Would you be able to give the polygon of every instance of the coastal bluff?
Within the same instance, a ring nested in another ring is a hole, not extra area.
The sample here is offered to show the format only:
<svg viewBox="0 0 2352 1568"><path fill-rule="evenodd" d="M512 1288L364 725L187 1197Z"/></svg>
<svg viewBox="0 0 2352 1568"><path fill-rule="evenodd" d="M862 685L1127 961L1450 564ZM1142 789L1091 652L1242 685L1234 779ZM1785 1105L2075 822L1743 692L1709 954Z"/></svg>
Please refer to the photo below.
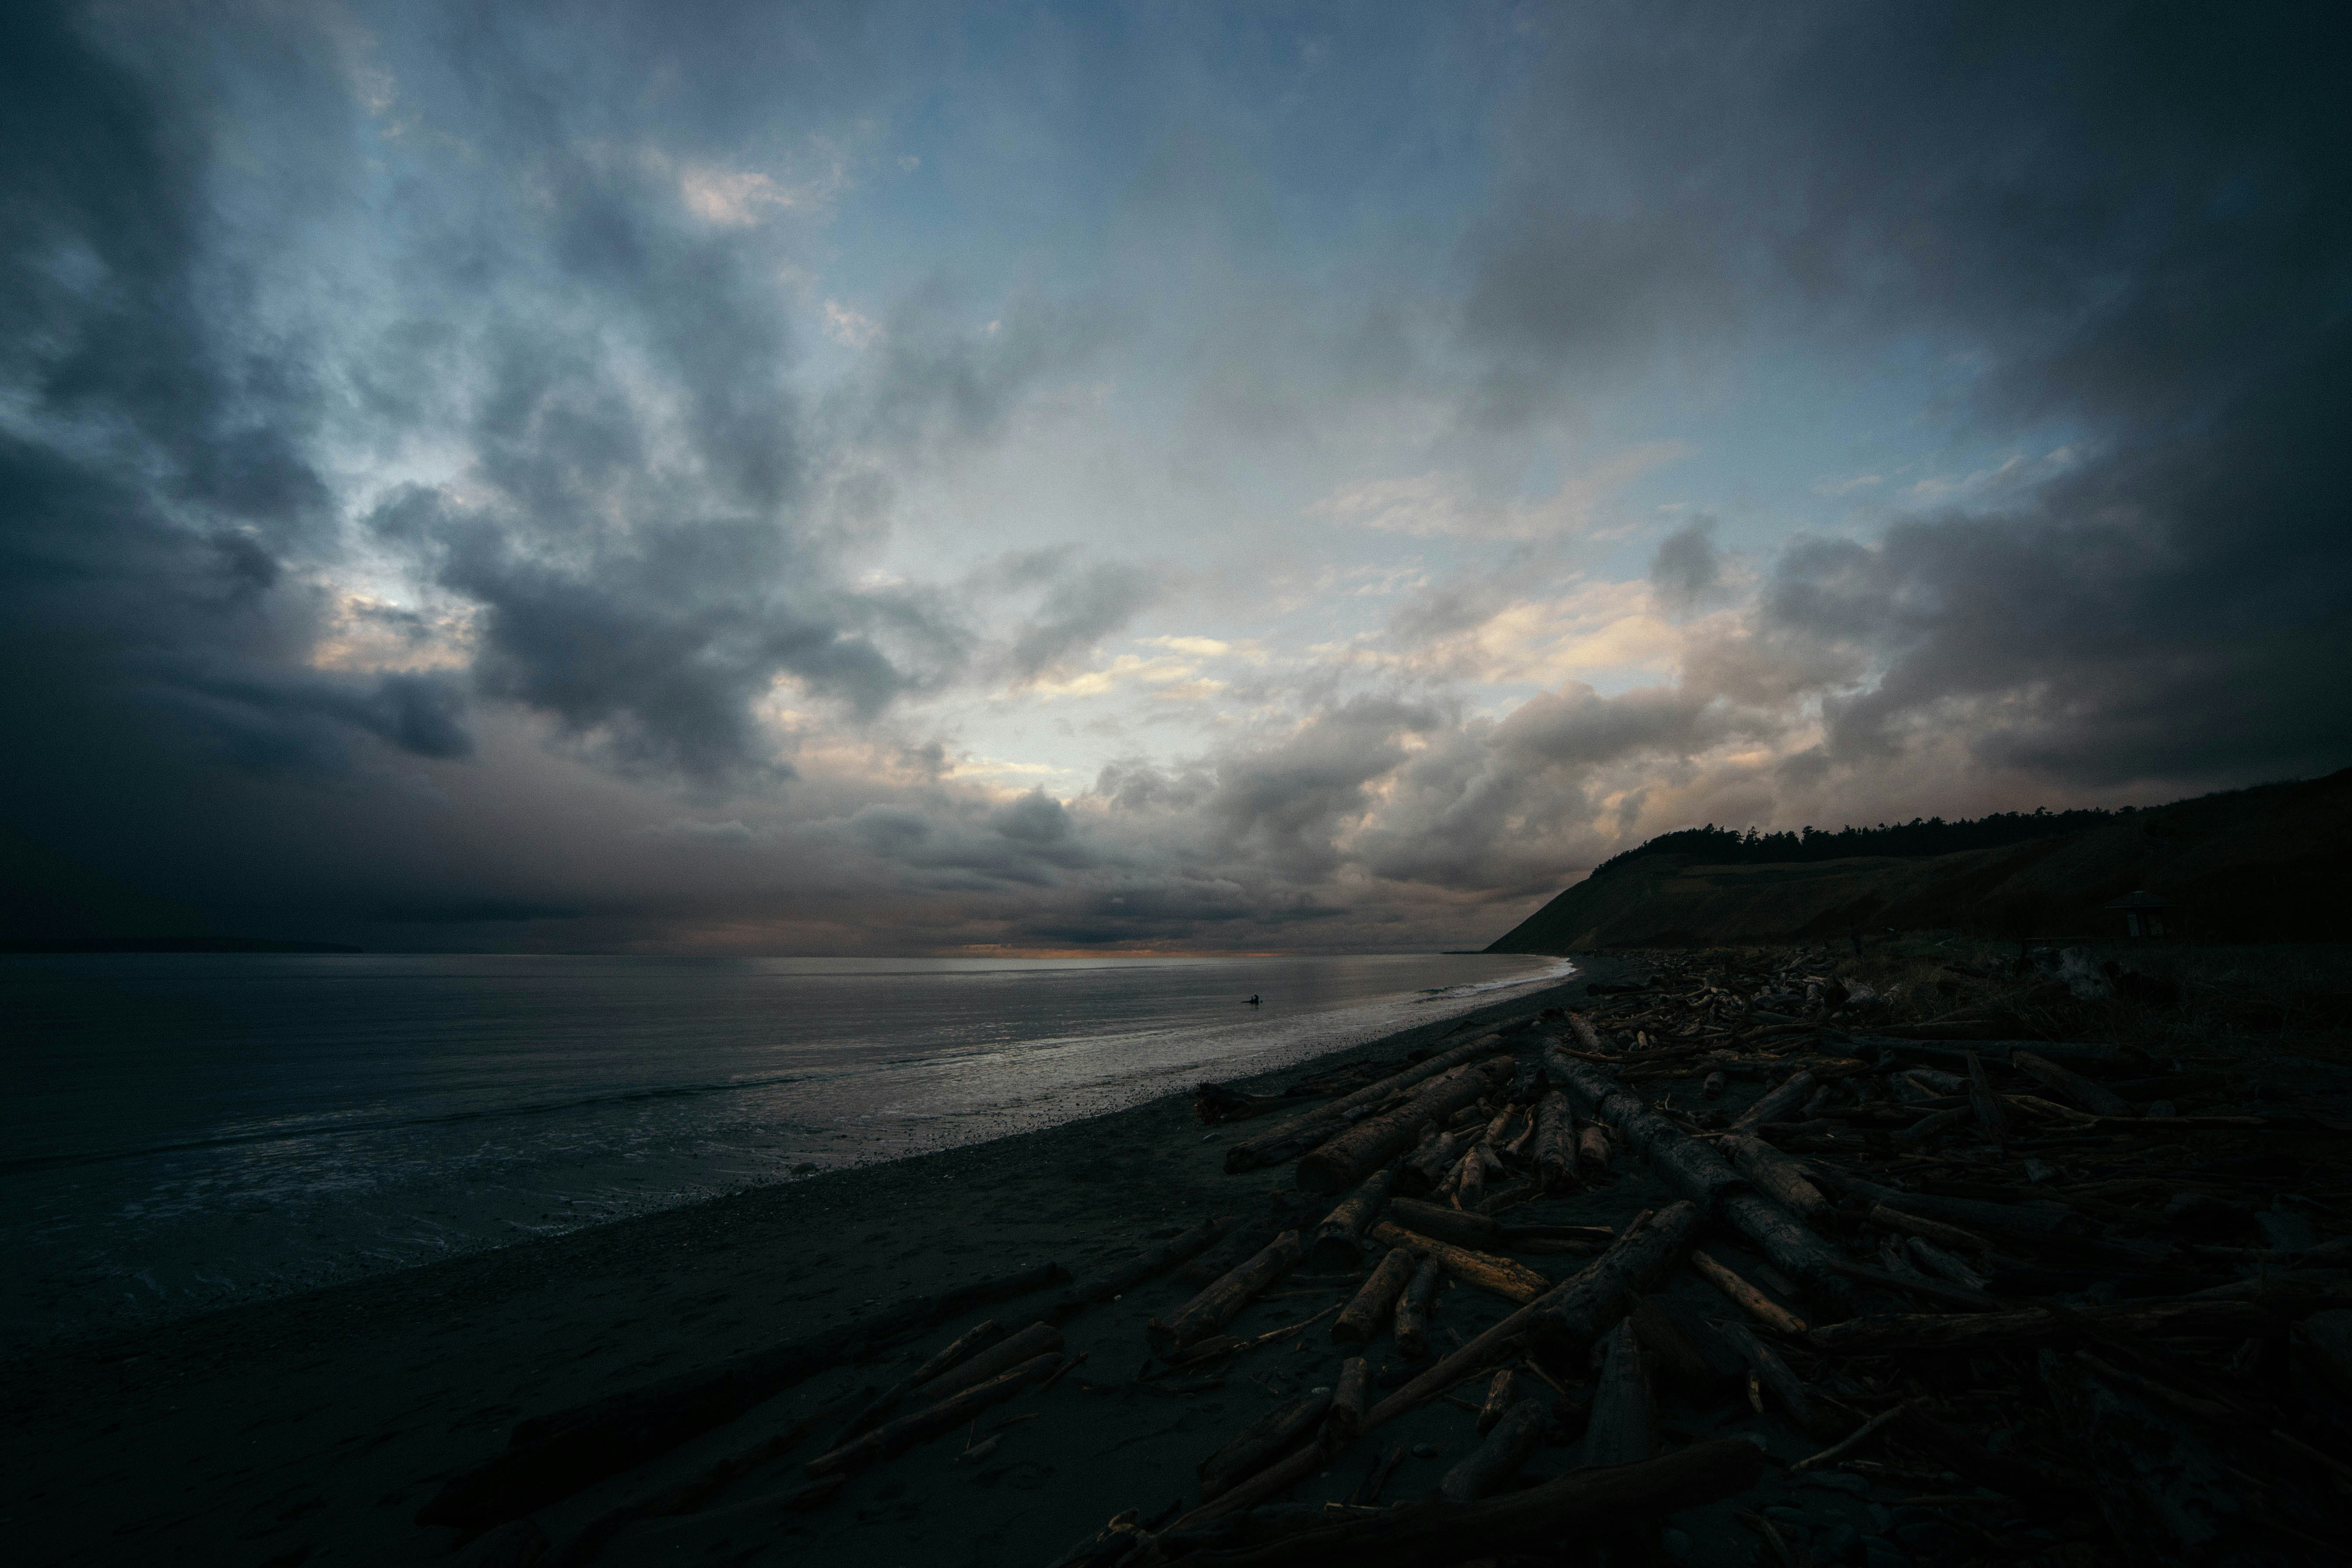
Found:
<svg viewBox="0 0 2352 1568"><path fill-rule="evenodd" d="M2312 941L2352 937L2352 770L2317 779L2270 784L2116 815L2100 826L2008 845L1937 855L1890 855L1756 864L1717 864L1706 856L1637 852L1607 864L1547 902L1485 951L1500 953L1565 953L1606 949L1842 937L1851 931L1952 929L2003 938L2121 935L2121 919L2105 906L2137 890L2158 895L2177 910L2176 934L2204 941Z"/></svg>

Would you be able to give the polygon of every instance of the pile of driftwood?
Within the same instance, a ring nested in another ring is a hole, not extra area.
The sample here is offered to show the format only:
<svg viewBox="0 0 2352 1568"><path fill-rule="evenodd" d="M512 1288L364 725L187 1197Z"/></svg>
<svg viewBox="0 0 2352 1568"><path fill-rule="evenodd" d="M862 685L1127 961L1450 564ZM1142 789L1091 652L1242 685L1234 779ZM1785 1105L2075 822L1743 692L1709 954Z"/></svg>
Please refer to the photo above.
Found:
<svg viewBox="0 0 2352 1568"><path fill-rule="evenodd" d="M2016 1012L1891 1023L1894 1008L1807 952L1748 973L1673 961L1521 1036L1475 1038L1237 1140L1226 1158L1234 1173L1295 1161L1298 1194L1337 1199L1327 1211L1237 1227L1195 1264L1200 1293L1146 1326L1160 1377L1176 1378L1256 1345L1217 1331L1295 1269L1360 1268L1361 1281L1327 1329L1342 1364L1202 1461L1200 1503L1152 1520L1122 1514L1061 1563L1558 1561L1570 1548L1646 1557L1664 1515L1768 1483L1741 1517L1763 1562L2332 1562L2352 1497L2352 1237L2324 1235L2352 1165L2336 1121L2211 1106L2236 1087L2225 1073L2169 1071L2125 1046L1992 1038ZM1378 1506L1402 1449L1379 1450L1379 1427L1437 1399L1460 1405L1483 1436L1426 1499ZM1838 1472L1895 1493L1875 1531L1815 1532L1771 1495ZM1678 1198L1613 1235L1559 1218L1559 1201L1633 1169ZM1441 1276L1517 1304L1501 1322L1433 1356L1427 1307ZM1280 1500L1371 1436L1368 1471L1348 1501L1310 1507ZM1759 1417L1782 1433L1776 1452L1705 1433ZM1564 1252L1598 1255L1557 1284L1530 1262ZM1679 1279L1705 1280L1715 1306L1695 1307ZM1395 1354L1376 1370L1368 1353L1385 1333Z"/></svg>
<svg viewBox="0 0 2352 1568"><path fill-rule="evenodd" d="M1665 959L1648 978L1404 1063L1361 1063L1258 1096L1205 1085L1194 1102L1202 1121L1236 1124L1227 1171L1293 1170L1264 1213L1202 1220L1079 1284L1017 1332L992 1319L956 1335L895 1385L831 1407L679 1484L642 1494L554 1547L547 1562L584 1563L631 1521L693 1510L748 1473L810 1444L789 1508L824 1507L856 1471L960 1434L959 1463L983 1460L1033 1409L982 1418L1058 1382L1088 1396L1182 1399L1212 1391L1276 1344L1295 1388L1261 1375L1277 1403L1198 1461L1196 1490L1150 1516L1127 1510L1061 1557L1055 1568L1614 1561L1699 1560L1661 1527L1675 1513L1732 1498L1759 1563L2329 1562L2352 1492L2352 1237L2326 1235L2349 1172L2340 1127L2322 1118L2233 1110L2226 1075L2164 1070L2126 1047L1996 1037L1966 1018L1895 1024L1888 1001L1836 979L1819 952L1748 972ZM419 1519L482 1531L483 1562L535 1547L525 1513L704 1434L822 1367L904 1343L973 1308L1067 1282L1049 1266L680 1381L519 1426L508 1454L452 1479ZM1132 1376L1087 1378L1061 1328L1154 1283ZM1426 1495L1382 1500L1407 1450L1384 1427L1438 1405L1459 1409L1458 1458ZM1440 1289L1472 1291L1509 1310L1475 1335L1439 1321ZM1866 1533L1803 1506L1829 1479L1872 1500ZM1252 1304L1307 1297L1322 1305L1276 1329L1235 1331ZM1311 1481L1361 1468L1344 1501L1292 1501Z"/></svg>

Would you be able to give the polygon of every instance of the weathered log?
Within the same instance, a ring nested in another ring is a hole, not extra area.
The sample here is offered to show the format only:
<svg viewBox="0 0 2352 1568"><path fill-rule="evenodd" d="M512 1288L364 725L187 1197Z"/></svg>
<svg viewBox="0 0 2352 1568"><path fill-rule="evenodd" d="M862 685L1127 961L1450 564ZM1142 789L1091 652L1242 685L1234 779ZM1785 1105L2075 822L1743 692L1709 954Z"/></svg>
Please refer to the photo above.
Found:
<svg viewBox="0 0 2352 1568"><path fill-rule="evenodd" d="M415 1515L418 1523L478 1531L538 1509L656 1458L737 1417L783 1390L856 1356L864 1349L914 1332L969 1310L1069 1281L1067 1270L1048 1263L914 1301L798 1342L731 1358L709 1368L517 1424L510 1432L509 1451L454 1476Z"/></svg>
<svg viewBox="0 0 2352 1568"><path fill-rule="evenodd" d="M1490 1169L1498 1170L1502 1167L1487 1142L1480 1142L1466 1152L1461 1163L1459 1174L1454 1184L1452 1204L1457 1211L1475 1213L1484 1200L1486 1178Z"/></svg>
<svg viewBox="0 0 2352 1568"><path fill-rule="evenodd" d="M1545 1095L1538 1106L1532 1148L1533 1159L1544 1189L1548 1192L1568 1192L1575 1187L1576 1157L1574 1120L1566 1093L1555 1089Z"/></svg>
<svg viewBox="0 0 2352 1568"><path fill-rule="evenodd" d="M1735 1439L1696 1445L1637 1465L1605 1470L1580 1469L1537 1486L1462 1505L1440 1500L1387 1509L1248 1548L1189 1552L1178 1560L1195 1568L1411 1568L1530 1549L1549 1550L1562 1538L1581 1536L1601 1526L1654 1519L1734 1495L1756 1484L1763 1467L1762 1452L1752 1444Z"/></svg>
<svg viewBox="0 0 2352 1568"><path fill-rule="evenodd" d="M1507 1226L1498 1218L1411 1199L1398 1199L1391 1202L1384 1217L1391 1223L1426 1237L1461 1246L1475 1247L1498 1245L1504 1240Z"/></svg>
<svg viewBox="0 0 2352 1568"><path fill-rule="evenodd" d="M1721 1203L1718 1217L1761 1252L1777 1268L1796 1279L1824 1314L1838 1314L1850 1307L1852 1293L1841 1272L1844 1256L1760 1194L1749 1191L1727 1194Z"/></svg>
<svg viewBox="0 0 2352 1568"><path fill-rule="evenodd" d="M1348 1358L1333 1388L1326 1424L1332 1442L1343 1446L1359 1435L1369 1403L1371 1373L1366 1357Z"/></svg>
<svg viewBox="0 0 2352 1568"><path fill-rule="evenodd" d="M1175 1279L1181 1283L1201 1287L1213 1282L1263 1248L1281 1228L1268 1219L1254 1217L1229 1230L1219 1241L1176 1270Z"/></svg>
<svg viewBox="0 0 2352 1568"><path fill-rule="evenodd" d="M1372 1173L1332 1210L1317 1230L1309 1258L1317 1268L1330 1270L1356 1268L1362 1263L1365 1248L1361 1234L1381 1210L1397 1178L1397 1168L1392 1164Z"/></svg>
<svg viewBox="0 0 2352 1568"><path fill-rule="evenodd" d="M1381 1327L1390 1321L1397 1300L1406 1287L1420 1258L1412 1249L1396 1246L1389 1251L1333 1323L1330 1335L1335 1342L1345 1344L1364 1344L1376 1338Z"/></svg>
<svg viewBox="0 0 2352 1568"><path fill-rule="evenodd" d="M1526 1308L1505 1318L1398 1389L1367 1415L1366 1430L1391 1420L1537 1337L1579 1353L1618 1319L1678 1260L1699 1217L1695 1205L1675 1203L1654 1215L1642 1231L1629 1233L1599 1259Z"/></svg>
<svg viewBox="0 0 2352 1568"><path fill-rule="evenodd" d="M1970 1289L1984 1291L1989 1288L1989 1281L1962 1260L1919 1236L1906 1237L1906 1246L1910 1256L1934 1274L1948 1281Z"/></svg>
<svg viewBox="0 0 2352 1568"><path fill-rule="evenodd" d="M1800 1223L1754 1191L1709 1143L1691 1137L1651 1110L1598 1065L1570 1061L1563 1068L1579 1091L1598 1104L1600 1117L1623 1131L1629 1141L1685 1198L1706 1206L1757 1246L1777 1266L1799 1278L1832 1309L1840 1309L1851 1299L1851 1289L1836 1270L1840 1256Z"/></svg>
<svg viewBox="0 0 2352 1568"><path fill-rule="evenodd" d="M1758 1125L1786 1120L1789 1113L1803 1106L1815 1087L1816 1079L1810 1071L1800 1070L1780 1085L1766 1093L1734 1119L1730 1125L1732 1131L1740 1131Z"/></svg>
<svg viewBox="0 0 2352 1568"><path fill-rule="evenodd" d="M1204 1501L1216 1498L1267 1466L1313 1434L1322 1423L1333 1401L1333 1389L1304 1392L1273 1407L1202 1461L1196 1468Z"/></svg>
<svg viewBox="0 0 2352 1568"><path fill-rule="evenodd" d="M1804 1339L1818 1351L1864 1353L1900 1349L1970 1351L2003 1345L2043 1343L2064 1339L2076 1331L2070 1320L2076 1317L2114 1336L2189 1335L2245 1337L2263 1334L2277 1326L2277 1317L2260 1301L2208 1298L2128 1303L2076 1309L2066 1314L2038 1308L2000 1312L1898 1315L1858 1319L1812 1329Z"/></svg>
<svg viewBox="0 0 2352 1568"><path fill-rule="evenodd" d="M1971 1107L1987 1134L1996 1145L2006 1147L2008 1133L1998 1099L1992 1090L1979 1054L1970 1050L1966 1057L1970 1083L1969 1097Z"/></svg>
<svg viewBox="0 0 2352 1568"><path fill-rule="evenodd" d="M1433 1192L1444 1182L1458 1162L1467 1135L1432 1128L1426 1130L1414 1152L1403 1159L1400 1180L1405 1191L1418 1193Z"/></svg>
<svg viewBox="0 0 2352 1568"><path fill-rule="evenodd" d="M1405 1444L1394 1444L1368 1469L1355 1489L1350 1491L1345 1501L1351 1507L1378 1506L1380 1496L1389 1478L1402 1462L1407 1451Z"/></svg>
<svg viewBox="0 0 2352 1568"><path fill-rule="evenodd" d="M1850 1261L1841 1264L1842 1271L1850 1279L1888 1289L1904 1291L1936 1301L1941 1301L1981 1310L1994 1310L2000 1304L1984 1291L1950 1285L1913 1268L1897 1254L1893 1260L1901 1264L1901 1271L1877 1268Z"/></svg>
<svg viewBox="0 0 2352 1568"><path fill-rule="evenodd" d="M1764 1388L1773 1395L1791 1425L1805 1435L1825 1443L1843 1436L1853 1424L1822 1408L1814 1399L1809 1388L1771 1347L1764 1343L1743 1322L1730 1321L1717 1324L1718 1331L1739 1352Z"/></svg>
<svg viewBox="0 0 2352 1568"><path fill-rule="evenodd" d="M1804 1321L1775 1302L1734 1270L1702 1249L1694 1249L1688 1258L1695 1270L1715 1286L1736 1305L1757 1321L1784 1335L1802 1334L1806 1327Z"/></svg>
<svg viewBox="0 0 2352 1568"><path fill-rule="evenodd" d="M1935 1111L1905 1127L1895 1130L1891 1135L1895 1142L1907 1145L1920 1144L1956 1127L1971 1119L1975 1112L1969 1107L1961 1106Z"/></svg>
<svg viewBox="0 0 2352 1568"><path fill-rule="evenodd" d="M1433 1257L1420 1257L1412 1278L1397 1302L1394 1319L1394 1335L1400 1354L1409 1360L1418 1360L1428 1355L1428 1325L1439 1283L1443 1276L1441 1267Z"/></svg>
<svg viewBox="0 0 2352 1568"><path fill-rule="evenodd" d="M1202 1254L1239 1222L1231 1215L1202 1221L1153 1247L1148 1248L1099 1276L1076 1283L1054 1310L1055 1321L1065 1321L1087 1307L1106 1302L1128 1293L1137 1286Z"/></svg>
<svg viewBox="0 0 2352 1568"><path fill-rule="evenodd" d="M1499 1036L1488 1032L1463 1043L1314 1110L1289 1120L1228 1148L1223 1164L1227 1173L1237 1173L1264 1165L1278 1163L1325 1141L1347 1126L1353 1113L1367 1112L1402 1092L1492 1050Z"/></svg>
<svg viewBox="0 0 2352 1568"><path fill-rule="evenodd" d="M1625 1320L1632 1324L1643 1347L1671 1387L1694 1402L1704 1401L1719 1392L1727 1380L1725 1372L1714 1365L1680 1323L1652 1297L1644 1297Z"/></svg>
<svg viewBox="0 0 2352 1568"><path fill-rule="evenodd" d="M1591 1468L1635 1464L1652 1456L1654 1415L1648 1376L1638 1331L1631 1321L1622 1321L1602 1338L1602 1361L1594 1391L1583 1442L1581 1463Z"/></svg>
<svg viewBox="0 0 2352 1568"><path fill-rule="evenodd" d="M971 1355L1003 1338L1006 1331L992 1319L972 1328L923 1363L914 1373L877 1396L849 1419L835 1440L836 1445L853 1438L878 1425L919 1385L939 1376ZM1023 1354L1014 1361L1029 1359Z"/></svg>
<svg viewBox="0 0 2352 1568"><path fill-rule="evenodd" d="M1449 1503L1466 1504L1496 1492L1510 1481L1540 1440L1549 1413L1545 1402L1528 1398L1512 1406L1499 1417L1480 1445L1448 1470L1440 1482L1440 1495Z"/></svg>
<svg viewBox="0 0 2352 1568"><path fill-rule="evenodd" d="M1809 1224L1817 1223L1828 1208L1827 1200L1795 1163L1768 1144L1751 1136L1739 1136L1724 1141L1736 1169L1761 1193L1794 1216Z"/></svg>
<svg viewBox="0 0 2352 1568"><path fill-rule="evenodd" d="M1475 1104L1508 1076L1512 1058L1502 1057L1480 1065L1461 1068L1422 1089L1402 1108L1355 1125L1304 1155L1297 1167L1298 1185L1308 1192L1331 1193L1346 1189L1414 1144L1423 1125L1444 1121L1457 1110Z"/></svg>
<svg viewBox="0 0 2352 1568"><path fill-rule="evenodd" d="M1511 1259L1466 1248L1406 1230L1384 1219L1370 1231L1371 1240L1393 1247L1406 1247L1434 1258L1448 1274L1462 1282L1520 1304L1531 1301L1551 1288L1552 1282L1546 1277Z"/></svg>
<svg viewBox="0 0 2352 1568"><path fill-rule="evenodd" d="M1611 1148L1606 1133L1599 1125L1585 1124L1579 1128L1577 1135L1577 1162L1580 1170L1605 1180L1610 1172Z"/></svg>
<svg viewBox="0 0 2352 1568"><path fill-rule="evenodd" d="M2013 1458L1994 1454L1970 1437L1936 1420L1923 1405L1916 1402L1905 1406L1901 1425L1903 1433L1969 1480L2055 1512L2070 1512L2088 1501L2079 1482L2048 1474Z"/></svg>
<svg viewBox="0 0 2352 1568"><path fill-rule="evenodd" d="M2130 1103L2113 1091L2035 1052L2019 1049L2011 1052L2010 1065L2031 1075L2063 1098L2084 1110L2100 1116L2128 1117L2136 1114Z"/></svg>
<svg viewBox="0 0 2352 1568"><path fill-rule="evenodd" d="M1304 1252L1297 1231L1285 1231L1256 1254L1212 1284L1164 1321L1155 1318L1146 1324L1146 1337L1155 1353L1165 1356L1218 1331L1258 1294L1295 1266Z"/></svg>
<svg viewBox="0 0 2352 1568"><path fill-rule="evenodd" d="M908 1403L930 1404L947 1398L1038 1356L1060 1352L1064 1347L1062 1334L1050 1323L1039 1321L961 1363L944 1369L911 1389L905 1396Z"/></svg>
<svg viewBox="0 0 2352 1568"><path fill-rule="evenodd" d="M1845 1184L1879 1205L1965 1227L2039 1238L2086 1236L2095 1228L2091 1221L2073 1209L2053 1203L2006 1204L1906 1192L1883 1186L1858 1177L1847 1177Z"/></svg>
<svg viewBox="0 0 2352 1568"><path fill-rule="evenodd" d="M1875 1204L1866 1212L1869 1222L1882 1228L1899 1232L1951 1247L1962 1247L1979 1252L1990 1250L1990 1243L1966 1230L1889 1207L1884 1204Z"/></svg>
<svg viewBox="0 0 2352 1568"><path fill-rule="evenodd" d="M1492 1430L1495 1425L1517 1399L1517 1375L1511 1368L1497 1370L1490 1381L1476 1418L1476 1430L1483 1436Z"/></svg>
<svg viewBox="0 0 2352 1568"><path fill-rule="evenodd" d="M857 1439L807 1462L809 1474L819 1477L862 1468L950 1431L987 1408L1044 1381L1064 1363L1059 1352L1039 1355L990 1380L964 1389L944 1400L896 1419Z"/></svg>
<svg viewBox="0 0 2352 1568"><path fill-rule="evenodd" d="M791 1452L814 1432L824 1417L813 1413L782 1433L772 1436L724 1458L691 1478L630 1499L597 1514L539 1560L539 1568L580 1568L594 1560L622 1530L641 1521L698 1511L737 1481Z"/></svg>

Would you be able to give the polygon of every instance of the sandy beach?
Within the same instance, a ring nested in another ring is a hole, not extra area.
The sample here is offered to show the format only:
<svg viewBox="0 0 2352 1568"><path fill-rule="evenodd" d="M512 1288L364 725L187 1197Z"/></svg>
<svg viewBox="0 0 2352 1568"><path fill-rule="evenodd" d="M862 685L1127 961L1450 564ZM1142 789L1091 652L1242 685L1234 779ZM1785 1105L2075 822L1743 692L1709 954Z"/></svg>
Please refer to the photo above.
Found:
<svg viewBox="0 0 2352 1568"><path fill-rule="evenodd" d="M1229 1130L1204 1131L1183 1095L1033 1133L803 1181L288 1299L241 1306L132 1336L20 1359L7 1369L9 1523L33 1562L396 1563L443 1557L459 1538L411 1519L449 1472L496 1454L512 1423L812 1333L918 1297L1050 1260L1080 1276L1147 1245L1147 1237L1213 1215L1255 1214L1291 1178L1287 1166L1230 1177L1221 1168ZM1045 1563L1121 1509L1157 1510L1189 1491L1197 1461L1275 1400L1261 1378L1287 1391L1337 1369L1336 1347L1313 1333L1236 1373L1220 1392L1177 1398L1082 1392L1088 1380L1127 1380L1144 1353L1140 1319L1180 1303L1190 1289L1165 1279L1063 1326L1069 1349L1090 1354L982 1465L957 1464L949 1439L858 1478L830 1508L786 1517L758 1502L798 1484L808 1448L746 1478L699 1514L631 1527L599 1560ZM588 1489L540 1516L554 1541L621 1500L688 1475L903 1370L897 1357L820 1374L646 1469ZM1613 970L1603 959L1566 986L1547 988L1322 1058L1391 1058L1559 1005ZM1325 1298L1272 1296L1246 1310L1234 1332L1277 1328L1330 1305ZM1508 1303L1454 1288L1444 1297L1440 1321L1468 1334L1508 1311ZM1664 1194L1621 1181L1575 1206L1598 1223L1618 1222ZM1442 1404L1399 1425L1402 1440L1460 1448L1459 1413ZM1045 1314L1055 1290L968 1313L1017 1327ZM1443 1455L1407 1461L1391 1493L1433 1484ZM917 1360L966 1324L919 1335L904 1353ZM1536 1259L1558 1275L1577 1258Z"/></svg>
<svg viewBox="0 0 2352 1568"><path fill-rule="evenodd" d="M1749 1563L1768 1526L1825 1563L2091 1563L2153 1529L2262 1564L2308 1541L2344 1431L2325 1391L2352 1363L2331 1336L2352 1326L2333 1213L2347 1096L2331 1055L2212 1054L2223 1016L2202 1004L2165 1037L2159 1012L2042 985L2040 1012L1966 1026L1905 1024L1871 988L1973 974L1982 1007L2020 994L1937 944L1875 953L1810 1003L1773 993L1765 955L1602 957L1561 983L1228 1087L1260 1092L1362 1061L1389 1071L1470 1047L1446 1080L1507 1086L1489 1050L1598 1106L1617 1156L1572 1182L1498 1194L1516 1237L1438 1288L1424 1361L1380 1331L1361 1348L1334 1342L1329 1321L1366 1275L1307 1261L1260 1289L1222 1331L1266 1342L1180 1368L1150 1361L1146 1331L1202 1289L1166 1270L1108 1300L1070 1289L1217 1215L1312 1230L1336 1199L1298 1189L1331 1152L1229 1173L1227 1152L1283 1117L1202 1124L1188 1093L1001 1140L835 1173L110 1339L16 1355L6 1368L8 1524L31 1563L1056 1564L1121 1516L1156 1530L1202 1500L1201 1462L1263 1415L1338 1381L1346 1357L1361 1353L1390 1411L1377 1433L1331 1436L1271 1468L1251 1530L1391 1524L1419 1508L1331 1512L1392 1456L1381 1502L1421 1500L1480 1445L1479 1400L1496 1354L1547 1411L1540 1442L1478 1494L1496 1506L1685 1463L1728 1467L1675 1503L1655 1548L1675 1563ZM868 1399L987 1320L1061 1370L812 1494L812 1467ZM1611 1314L1646 1294L1643 1336L1590 1363L1576 1333L1534 1352L1480 1338L1538 1293L1637 1253L1656 1257L1603 1291ZM1755 1122L1841 1194L1836 1209L1727 1168L1702 1225L1673 1120L1691 1132ZM2091 1361L2121 1418L2178 1445L2153 1470L2070 1400L2081 1376L2050 1342L2076 1333L2200 1394ZM1654 1466L1585 1469L1612 1367L1648 1357L1660 1389L1633 1405ZM2278 1475L2262 1489L2205 1474L2210 1439L2163 1409L2210 1422L2249 1397ZM515 1466L565 1442L549 1419L615 1398L638 1401L596 1440L631 1454L587 1477L574 1447L541 1486ZM1977 1106L1934 1067L1982 1052L2006 1091ZM1821 1450L1917 1407L1940 1410L1888 1448ZM446 1500L470 1486L473 1530L450 1525ZM2035 1051L2083 1063L2112 1088L2060 1071ZM1618 1241L1563 1240L1560 1226L1608 1226ZM660 1437L691 1386L701 1414ZM1171 1562L1223 1563L1192 1537ZM1968 1249L1985 1279L1919 1240ZM1836 967L1818 951L1777 973ZM2098 1512L2099 1486L2138 1500ZM2109 1109L2057 1107L2038 1087Z"/></svg>

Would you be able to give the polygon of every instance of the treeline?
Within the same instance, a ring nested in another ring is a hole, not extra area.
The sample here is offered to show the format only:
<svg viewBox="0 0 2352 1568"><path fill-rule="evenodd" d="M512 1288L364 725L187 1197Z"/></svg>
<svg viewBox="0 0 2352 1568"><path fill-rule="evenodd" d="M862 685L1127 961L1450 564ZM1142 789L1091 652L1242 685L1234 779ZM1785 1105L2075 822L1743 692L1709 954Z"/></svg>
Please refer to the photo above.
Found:
<svg viewBox="0 0 2352 1568"><path fill-rule="evenodd" d="M1807 826L1800 830L1761 834L1753 826L1744 831L1709 826L1664 834L1601 863L1591 875L1596 878L1638 858L1670 855L1690 857L1707 864L1795 863L1865 857L1927 857L2002 846L2095 827L2134 810L2127 806L2117 813L2097 808L1993 814L1980 818L1948 821L1938 816L1871 827L1846 826L1833 832Z"/></svg>

